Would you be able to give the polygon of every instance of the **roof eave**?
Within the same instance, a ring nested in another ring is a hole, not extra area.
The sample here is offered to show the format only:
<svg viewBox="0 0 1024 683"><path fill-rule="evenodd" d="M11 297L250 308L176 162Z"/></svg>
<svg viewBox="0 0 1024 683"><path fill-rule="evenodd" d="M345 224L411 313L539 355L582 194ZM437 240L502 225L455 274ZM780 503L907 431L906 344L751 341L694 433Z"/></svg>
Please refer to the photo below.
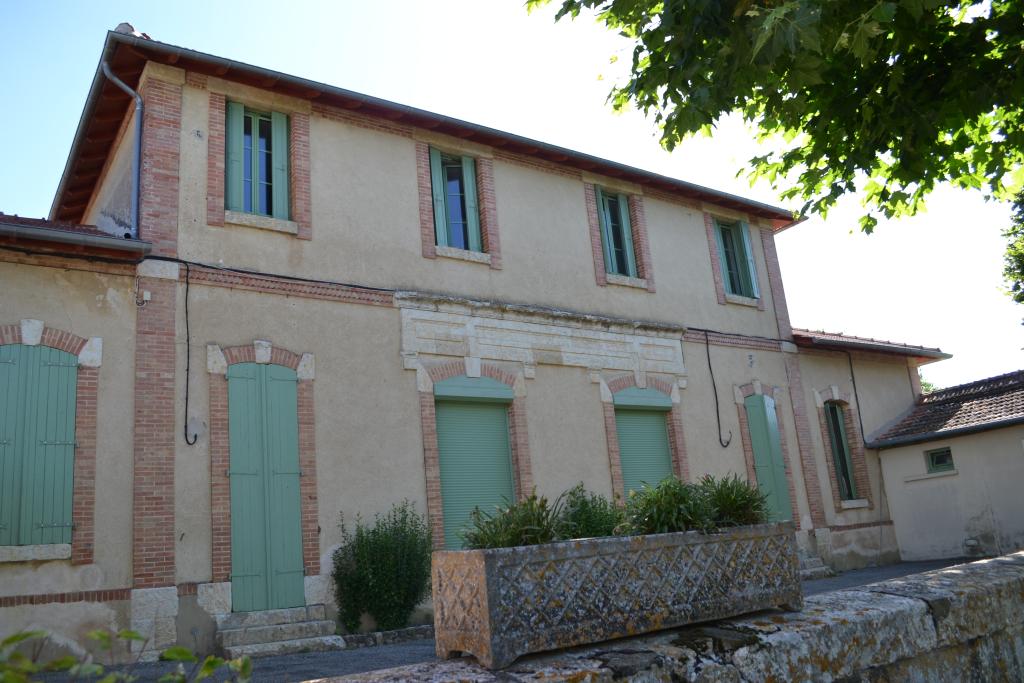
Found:
<svg viewBox="0 0 1024 683"><path fill-rule="evenodd" d="M1012 426L1024 423L1024 415L996 421L951 429L902 436L865 443L865 447L870 449L883 450L903 446L955 437Z"/></svg>
<svg viewBox="0 0 1024 683"><path fill-rule="evenodd" d="M14 244L24 241L106 250L125 254L128 260L140 260L151 252L152 246L151 242L66 230L22 225L16 222L0 220L0 238L10 239Z"/></svg>
<svg viewBox="0 0 1024 683"><path fill-rule="evenodd" d="M924 364L940 360L952 358L951 354L944 353L937 349L927 349L919 347L909 347L905 348L883 344L875 344L868 342L829 340L825 340L794 334L794 339L797 346L827 350L837 350L841 351L854 350L869 351L916 358Z"/></svg>

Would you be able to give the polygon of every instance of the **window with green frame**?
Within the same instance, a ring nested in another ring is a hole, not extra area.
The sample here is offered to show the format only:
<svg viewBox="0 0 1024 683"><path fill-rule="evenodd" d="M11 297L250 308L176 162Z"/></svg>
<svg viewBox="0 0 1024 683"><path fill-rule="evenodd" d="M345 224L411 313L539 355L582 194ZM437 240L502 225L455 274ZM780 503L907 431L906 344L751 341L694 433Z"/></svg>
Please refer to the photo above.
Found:
<svg viewBox="0 0 1024 683"><path fill-rule="evenodd" d="M228 210L267 216L283 220L289 220L289 135L287 114L256 111L236 102L226 102L226 154L225 205Z"/></svg>
<svg viewBox="0 0 1024 683"><path fill-rule="evenodd" d="M749 238L749 231L745 223L716 220L716 237L723 278L726 290L729 294L758 299L759 295L754 258Z"/></svg>
<svg viewBox="0 0 1024 683"><path fill-rule="evenodd" d="M928 473L933 473L953 471L955 468L951 450L949 447L945 448L930 450L925 453Z"/></svg>
<svg viewBox="0 0 1024 683"><path fill-rule="evenodd" d="M841 500L855 500L857 496L849 445L845 429L846 414L842 404L835 401L827 401L824 407L828 432L832 449L836 476Z"/></svg>
<svg viewBox="0 0 1024 683"><path fill-rule="evenodd" d="M595 191L605 263L606 272L631 277L637 277L637 271L627 195L608 192L596 186Z"/></svg>
<svg viewBox="0 0 1024 683"><path fill-rule="evenodd" d="M452 155L431 147L429 151L436 241L437 245L477 252L483 252L477 194L475 159L471 157Z"/></svg>

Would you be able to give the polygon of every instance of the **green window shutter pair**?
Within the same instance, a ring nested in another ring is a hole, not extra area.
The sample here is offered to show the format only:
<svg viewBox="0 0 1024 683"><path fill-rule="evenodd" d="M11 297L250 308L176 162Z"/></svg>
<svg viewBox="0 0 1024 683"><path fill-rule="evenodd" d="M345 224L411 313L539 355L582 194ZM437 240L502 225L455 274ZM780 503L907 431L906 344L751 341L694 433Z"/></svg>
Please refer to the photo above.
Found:
<svg viewBox="0 0 1024 683"><path fill-rule="evenodd" d="M631 277L637 277L637 270L627 196L623 194L608 194L599 187L595 187L595 200L597 205L606 272ZM615 246L618 242L624 251L625 269L621 268L616 259Z"/></svg>
<svg viewBox="0 0 1024 683"><path fill-rule="evenodd" d="M664 409L623 407L617 406L615 410L616 428L619 443L620 459L625 494L639 490L646 484L654 486L673 474L667 427L667 413Z"/></svg>
<svg viewBox="0 0 1024 683"><path fill-rule="evenodd" d="M453 237L452 231L462 227L454 225L454 216L458 213L448 206L449 198L446 189L446 182L443 165L442 154L438 149L431 147L429 151L435 230L435 238L437 246L457 246L458 242ZM461 175L467 237L466 248L471 251L483 252L481 235L478 194L476 180L476 166L474 157L461 156Z"/></svg>
<svg viewBox="0 0 1024 683"><path fill-rule="evenodd" d="M833 455L836 475L841 499L846 500L852 500L857 498L857 493L853 475L852 463L849 450L849 443L845 430L845 416L843 407L838 403L830 401L825 404L826 421Z"/></svg>
<svg viewBox="0 0 1024 683"><path fill-rule="evenodd" d="M70 544L72 535L72 507L77 379L77 358L71 354L51 347L14 344L0 346L0 545Z"/></svg>
<svg viewBox="0 0 1024 683"><path fill-rule="evenodd" d="M759 489L766 497L769 516L772 521L784 521L791 520L793 515L781 446L780 428L777 419L774 399L766 395L756 395L747 396L744 402L748 425L748 434L753 452L755 472Z"/></svg>
<svg viewBox="0 0 1024 683"><path fill-rule="evenodd" d="M225 205L228 210L241 212L245 210L245 173L244 128L246 115L253 116L241 103L228 101L226 105ZM289 125L287 115L273 111L269 116L271 125L272 166L271 171L272 217L283 220L290 219L289 172ZM250 158L252 183L250 190L253 213L259 213L257 200L258 156L255 152L256 133L255 119L252 133L254 150Z"/></svg>
<svg viewBox="0 0 1024 683"><path fill-rule="evenodd" d="M756 264L749 237L749 227L745 222L731 223L716 221L715 235L724 283L729 294L759 299L760 295L756 272Z"/></svg>

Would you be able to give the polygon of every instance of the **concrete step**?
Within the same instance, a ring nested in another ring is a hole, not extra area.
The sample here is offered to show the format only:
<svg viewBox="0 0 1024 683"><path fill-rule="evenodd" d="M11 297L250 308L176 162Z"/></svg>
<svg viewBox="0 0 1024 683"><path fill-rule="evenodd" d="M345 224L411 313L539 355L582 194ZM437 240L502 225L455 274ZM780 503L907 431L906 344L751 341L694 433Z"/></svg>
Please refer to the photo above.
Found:
<svg viewBox="0 0 1024 683"><path fill-rule="evenodd" d="M217 644L223 647L227 647L303 639L324 636L334 635L337 627L333 621L325 620L311 621L278 624L265 626L253 626L242 628L221 630L216 635Z"/></svg>
<svg viewBox="0 0 1024 683"><path fill-rule="evenodd" d="M323 603L301 607L250 612L238 612L216 616L217 631L221 631L259 626L263 626L310 621L321 621L326 619L326 611Z"/></svg>
<svg viewBox="0 0 1024 683"><path fill-rule="evenodd" d="M827 578L829 578L835 575L833 571L829 567L822 565L823 566L813 568L803 569L800 570L800 575L801 581L806 581Z"/></svg>
<svg viewBox="0 0 1024 683"><path fill-rule="evenodd" d="M810 557L800 560L800 570L812 569L816 569L825 566L820 558L816 557Z"/></svg>
<svg viewBox="0 0 1024 683"><path fill-rule="evenodd" d="M342 637L333 635L272 642L242 645L224 648L225 657L233 659L243 656L256 657L307 652L316 652L345 649L345 643Z"/></svg>

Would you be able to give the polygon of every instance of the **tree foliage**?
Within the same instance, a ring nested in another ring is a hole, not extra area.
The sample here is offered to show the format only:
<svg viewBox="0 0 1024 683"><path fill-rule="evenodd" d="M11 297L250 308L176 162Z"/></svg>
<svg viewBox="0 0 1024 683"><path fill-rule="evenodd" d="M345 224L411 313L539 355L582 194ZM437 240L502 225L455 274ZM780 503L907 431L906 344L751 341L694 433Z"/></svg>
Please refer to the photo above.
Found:
<svg viewBox="0 0 1024 683"><path fill-rule="evenodd" d="M688 135L708 129L726 114L737 113L758 127L762 140L775 142L773 152L751 159L751 176L770 179L786 199L801 199L800 214L825 214L844 194L860 192L865 204L861 228L869 233L880 219L914 214L937 183L980 189L988 196L1007 201L1020 189L1024 151L1024 0L563 0L557 19L593 9L603 23L635 42L629 81L614 88L610 97L616 109L632 102L661 125L662 143L669 151ZM1024 245L1019 238L1016 255L1007 270L1022 300ZM552 0L528 0L528 8L546 4Z"/></svg>

